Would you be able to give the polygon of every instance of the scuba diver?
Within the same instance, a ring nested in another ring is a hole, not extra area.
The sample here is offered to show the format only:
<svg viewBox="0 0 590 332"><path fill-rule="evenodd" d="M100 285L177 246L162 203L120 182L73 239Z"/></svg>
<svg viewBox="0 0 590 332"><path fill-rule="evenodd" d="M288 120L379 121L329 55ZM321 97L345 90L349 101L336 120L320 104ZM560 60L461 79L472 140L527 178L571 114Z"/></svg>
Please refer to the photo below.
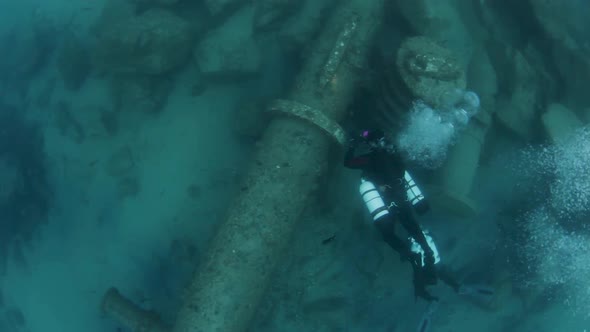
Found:
<svg viewBox="0 0 590 332"><path fill-rule="evenodd" d="M362 170L360 192L373 220L374 225L378 228L385 242L400 254L400 258L411 263L413 270L413 279L414 291L416 298L420 297L430 302L439 300L426 290L427 286L436 284L439 279L451 287L457 294L460 290L460 284L454 280L446 270L438 266L440 259L437 249L430 235L420 227L413 213L424 214L429 210L429 204L408 172L399 153L380 130L365 130L356 138L352 138L345 156L344 167ZM398 221L409 234L408 240L400 238L396 233L395 226ZM355 155L356 151L363 144L367 153Z"/></svg>

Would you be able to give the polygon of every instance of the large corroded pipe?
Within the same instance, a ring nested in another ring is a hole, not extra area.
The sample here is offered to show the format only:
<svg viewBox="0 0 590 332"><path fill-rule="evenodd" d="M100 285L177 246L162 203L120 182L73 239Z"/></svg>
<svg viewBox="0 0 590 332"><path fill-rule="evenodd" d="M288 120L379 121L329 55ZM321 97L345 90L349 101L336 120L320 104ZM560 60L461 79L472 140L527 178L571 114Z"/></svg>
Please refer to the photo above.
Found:
<svg viewBox="0 0 590 332"><path fill-rule="evenodd" d="M561 140L567 139L568 135L571 135L577 129L583 127L583 122L577 117L575 113L563 105L554 103L549 105L546 112L541 117L543 126L547 135L553 143L557 143Z"/></svg>
<svg viewBox="0 0 590 332"><path fill-rule="evenodd" d="M184 303L178 314L174 332L228 332L243 331L247 328L265 290L277 263L281 259L298 220L326 167L331 138L325 134L325 130L295 116L280 116L273 120L264 133L241 188L241 193L229 207L227 219L220 227L210 246L205 259L184 294ZM383 11L383 0L354 0L341 4L319 37L310 53L306 64L297 79L289 98L296 105L305 105L308 109L321 110L327 118L338 121L344 117L346 107L349 103L365 61L369 46ZM335 44L344 37L347 45ZM343 34L343 29L349 29L352 35Z"/></svg>

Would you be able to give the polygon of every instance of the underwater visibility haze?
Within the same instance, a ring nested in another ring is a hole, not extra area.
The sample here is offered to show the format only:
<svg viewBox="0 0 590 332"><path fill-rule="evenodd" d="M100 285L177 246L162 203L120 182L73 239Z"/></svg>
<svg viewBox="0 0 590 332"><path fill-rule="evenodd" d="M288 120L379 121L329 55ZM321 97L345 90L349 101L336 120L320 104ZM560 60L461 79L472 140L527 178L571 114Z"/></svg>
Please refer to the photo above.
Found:
<svg viewBox="0 0 590 332"><path fill-rule="evenodd" d="M587 90L590 79L590 2L531 0L186 0L4 1L0 6L0 332L140 331L159 332L321 331L541 332L590 330L590 101Z"/></svg>

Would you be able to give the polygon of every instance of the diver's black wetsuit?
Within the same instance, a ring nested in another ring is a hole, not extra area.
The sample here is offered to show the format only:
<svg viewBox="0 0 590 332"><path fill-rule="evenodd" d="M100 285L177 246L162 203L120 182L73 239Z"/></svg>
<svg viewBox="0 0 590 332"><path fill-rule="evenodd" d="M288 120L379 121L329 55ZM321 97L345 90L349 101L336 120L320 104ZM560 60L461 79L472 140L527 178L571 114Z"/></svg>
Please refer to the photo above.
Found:
<svg viewBox="0 0 590 332"><path fill-rule="evenodd" d="M429 246L422 230L413 214L413 208L406 195L406 184L404 179L405 165L399 154L376 148L365 154L355 156L356 143L349 146L345 156L344 167L362 170L362 178L372 182L377 188L386 205L396 203L389 213L374 221L374 223L382 235L385 242L401 255L401 259L410 261L414 270L414 280L415 294L429 301L437 299L425 290L425 286L435 284L438 277L457 291L460 285L445 271L434 267L434 255L432 250ZM411 244L397 236L395 229L395 221L396 217L412 238L421 246L425 254L423 267L420 262L421 256L411 251ZM421 204L421 209L417 210L418 214L428 211L428 204Z"/></svg>
<svg viewBox="0 0 590 332"><path fill-rule="evenodd" d="M412 254L409 243L396 236L395 229L394 217L395 215L411 237L415 239L425 252L427 256L432 256L433 252L428 245L423 233L413 214L411 203L407 201L404 177L405 168L402 160L398 154L392 154L384 150L378 149L374 149L367 153L359 156L355 156L355 146L351 145L346 154L344 162L345 167L362 170L362 175L363 179L370 181L377 187L386 205L394 202L396 206L390 213L375 221L375 225L379 229L383 236L385 241L405 259L410 259Z"/></svg>

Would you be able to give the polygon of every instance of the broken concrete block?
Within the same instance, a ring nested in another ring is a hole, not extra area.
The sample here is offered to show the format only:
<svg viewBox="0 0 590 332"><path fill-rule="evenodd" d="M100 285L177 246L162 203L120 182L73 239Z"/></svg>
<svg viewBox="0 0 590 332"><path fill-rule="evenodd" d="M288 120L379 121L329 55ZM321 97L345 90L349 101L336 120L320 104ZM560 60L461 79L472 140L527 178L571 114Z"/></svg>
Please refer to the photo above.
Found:
<svg viewBox="0 0 590 332"><path fill-rule="evenodd" d="M584 125L577 116L573 112L563 105L555 103L548 105L547 112L542 115L542 121L545 131L553 143L565 138L577 129L582 127Z"/></svg>
<svg viewBox="0 0 590 332"><path fill-rule="evenodd" d="M513 56L513 92L509 99L498 103L497 114L500 123L523 139L530 140L533 138L535 121L537 116L537 111L536 107L539 94L538 78L534 68L529 63L525 57L519 52L515 52Z"/></svg>
<svg viewBox="0 0 590 332"><path fill-rule="evenodd" d="M258 74L261 66L261 59L262 53L253 37L252 29L253 15L253 8L248 8L240 11L229 19L224 25L213 31L200 42L194 50L193 56L202 74L211 78L232 79L247 77Z"/></svg>
<svg viewBox="0 0 590 332"><path fill-rule="evenodd" d="M205 4L209 10L212 15L219 15L238 7L246 1L240 0L204 0Z"/></svg>
<svg viewBox="0 0 590 332"><path fill-rule="evenodd" d="M276 31L287 18L292 15L303 6L304 1L298 0L256 0L255 4L254 25L254 29L257 31L267 31L272 30Z"/></svg>
<svg viewBox="0 0 590 332"><path fill-rule="evenodd" d="M193 42L193 31L190 24L183 19L166 10L160 9L151 9L138 16L116 21L109 24L103 23L99 25L97 47L95 51L97 64L106 71L114 73L127 73L156 75L166 73L182 65L189 58Z"/></svg>

